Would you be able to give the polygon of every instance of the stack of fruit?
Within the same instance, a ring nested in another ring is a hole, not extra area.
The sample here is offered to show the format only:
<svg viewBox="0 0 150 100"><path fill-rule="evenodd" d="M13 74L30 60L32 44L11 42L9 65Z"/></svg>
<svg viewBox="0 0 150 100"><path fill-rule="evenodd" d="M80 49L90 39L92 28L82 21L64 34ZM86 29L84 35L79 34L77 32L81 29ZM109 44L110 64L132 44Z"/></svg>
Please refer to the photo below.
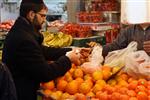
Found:
<svg viewBox="0 0 150 100"><path fill-rule="evenodd" d="M120 73L113 78L108 80L108 79L111 75L113 70L115 70L116 69L112 69L108 66L102 66L101 70L98 70L92 73L93 74L85 74L81 67L77 66L76 66L73 64L71 69L62 77L61 77L56 80L51 81L46 83L41 83L41 88L42 86L43 90L42 92L44 93L45 97L54 99L55 100L67 100L65 99L74 100L88 100L89 97L90 99L91 100L150 100L150 81L147 80L143 78L135 79L132 77L121 71Z"/></svg>
<svg viewBox="0 0 150 100"><path fill-rule="evenodd" d="M65 34L61 32L56 33L44 32L43 31L44 39L43 43L45 46L52 47L63 47L70 46L72 42L72 36L70 35Z"/></svg>
<svg viewBox="0 0 150 100"><path fill-rule="evenodd" d="M13 20L7 20L9 21L5 21L1 23L0 24L0 30L3 31L9 31L14 24L15 21Z"/></svg>

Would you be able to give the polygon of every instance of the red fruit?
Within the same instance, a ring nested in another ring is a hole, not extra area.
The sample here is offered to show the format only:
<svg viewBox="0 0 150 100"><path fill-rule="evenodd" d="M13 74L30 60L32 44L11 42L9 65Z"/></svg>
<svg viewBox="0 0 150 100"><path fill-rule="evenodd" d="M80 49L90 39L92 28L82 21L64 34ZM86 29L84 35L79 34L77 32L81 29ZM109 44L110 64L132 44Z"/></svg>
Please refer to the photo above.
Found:
<svg viewBox="0 0 150 100"><path fill-rule="evenodd" d="M133 90L128 90L127 92L128 96L133 97L137 96L136 95L136 92Z"/></svg>
<svg viewBox="0 0 150 100"><path fill-rule="evenodd" d="M128 86L128 88L132 90L136 89L136 88L138 85L138 81L134 80L135 81L131 81Z"/></svg>
<svg viewBox="0 0 150 100"><path fill-rule="evenodd" d="M130 97L129 100L139 100L135 97Z"/></svg>
<svg viewBox="0 0 150 100"><path fill-rule="evenodd" d="M144 92L138 92L137 97L138 100L148 100L148 95Z"/></svg>
<svg viewBox="0 0 150 100"><path fill-rule="evenodd" d="M129 100L129 96L127 95L120 95L120 100Z"/></svg>
<svg viewBox="0 0 150 100"><path fill-rule="evenodd" d="M138 81L138 85L145 85L143 86L147 87L148 83L146 79L139 79Z"/></svg>
<svg viewBox="0 0 150 100"><path fill-rule="evenodd" d="M147 89L142 85L138 85L140 86L137 86L135 90L137 93L141 91L146 92L147 92Z"/></svg>

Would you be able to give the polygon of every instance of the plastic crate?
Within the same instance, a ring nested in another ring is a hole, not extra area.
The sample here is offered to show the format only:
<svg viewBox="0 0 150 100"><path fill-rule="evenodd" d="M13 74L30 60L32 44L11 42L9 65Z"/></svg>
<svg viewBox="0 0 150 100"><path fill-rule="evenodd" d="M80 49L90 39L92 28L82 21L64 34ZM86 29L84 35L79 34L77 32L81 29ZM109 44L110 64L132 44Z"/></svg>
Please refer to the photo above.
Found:
<svg viewBox="0 0 150 100"><path fill-rule="evenodd" d="M106 44L106 40L105 36L91 36L93 37L81 38L74 38L71 46L84 47L88 47L87 43L91 42L91 41L99 43L102 45L105 45Z"/></svg>

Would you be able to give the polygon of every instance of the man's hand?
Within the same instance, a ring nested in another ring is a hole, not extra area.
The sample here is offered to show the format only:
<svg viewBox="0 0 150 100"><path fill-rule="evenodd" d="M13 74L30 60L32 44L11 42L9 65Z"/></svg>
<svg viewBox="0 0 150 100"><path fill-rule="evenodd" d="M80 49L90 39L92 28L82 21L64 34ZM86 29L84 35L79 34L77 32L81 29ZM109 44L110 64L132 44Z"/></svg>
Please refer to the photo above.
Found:
<svg viewBox="0 0 150 100"><path fill-rule="evenodd" d="M143 47L146 53L147 52L149 55L150 53L150 41L146 41L143 43Z"/></svg>
<svg viewBox="0 0 150 100"><path fill-rule="evenodd" d="M66 55L70 60L71 62L77 65L80 65L81 61L80 63L80 53L77 52L73 50L68 52L67 51Z"/></svg>

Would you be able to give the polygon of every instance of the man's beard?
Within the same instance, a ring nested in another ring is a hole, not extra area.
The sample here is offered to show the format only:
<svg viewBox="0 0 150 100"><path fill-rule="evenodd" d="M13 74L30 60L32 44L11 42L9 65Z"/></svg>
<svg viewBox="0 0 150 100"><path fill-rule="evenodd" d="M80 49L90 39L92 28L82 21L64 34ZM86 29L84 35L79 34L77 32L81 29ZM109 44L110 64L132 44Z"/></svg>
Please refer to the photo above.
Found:
<svg viewBox="0 0 150 100"><path fill-rule="evenodd" d="M42 28L42 24L44 23L41 24L39 23L36 15L35 16L32 23L36 31L40 31Z"/></svg>

